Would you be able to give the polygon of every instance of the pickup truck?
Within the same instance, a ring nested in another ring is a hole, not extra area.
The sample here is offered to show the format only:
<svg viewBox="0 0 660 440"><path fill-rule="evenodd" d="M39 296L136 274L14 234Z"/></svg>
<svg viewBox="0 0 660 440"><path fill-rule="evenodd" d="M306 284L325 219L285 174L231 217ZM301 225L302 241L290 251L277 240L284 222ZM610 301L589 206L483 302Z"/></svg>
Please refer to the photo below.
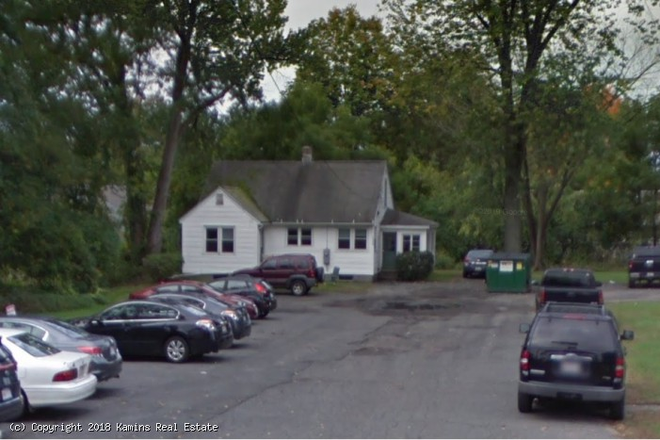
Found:
<svg viewBox="0 0 660 440"><path fill-rule="evenodd" d="M602 305L604 301L602 289L602 283L596 281L593 272L587 269L557 268L546 270L540 283L533 282L532 284L539 287L535 301L537 313L548 302L563 302L596 304Z"/></svg>
<svg viewBox="0 0 660 440"><path fill-rule="evenodd" d="M648 247L638 247L634 249L629 261L628 266L629 280L628 284L629 288L634 288L638 286L641 281L650 284L660 280L660 246L650 246Z"/></svg>

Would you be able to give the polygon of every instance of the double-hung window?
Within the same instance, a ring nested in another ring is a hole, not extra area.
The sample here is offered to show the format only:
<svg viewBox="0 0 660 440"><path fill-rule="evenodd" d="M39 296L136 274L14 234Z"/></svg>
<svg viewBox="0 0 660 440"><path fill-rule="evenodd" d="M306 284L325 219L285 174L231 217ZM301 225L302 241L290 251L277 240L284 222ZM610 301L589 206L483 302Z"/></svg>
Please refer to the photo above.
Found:
<svg viewBox="0 0 660 440"><path fill-rule="evenodd" d="M338 244L337 242L338 249L367 249L367 229L361 228L354 229L346 228L339 228L338 231Z"/></svg>
<svg viewBox="0 0 660 440"><path fill-rule="evenodd" d="M234 227L210 227L206 227L206 239L205 248L207 253L234 253Z"/></svg>
<svg viewBox="0 0 660 440"><path fill-rule="evenodd" d="M312 246L312 228L287 228L287 244L291 246Z"/></svg>
<svg viewBox="0 0 660 440"><path fill-rule="evenodd" d="M404 234L403 237L403 252L420 251L420 234Z"/></svg>

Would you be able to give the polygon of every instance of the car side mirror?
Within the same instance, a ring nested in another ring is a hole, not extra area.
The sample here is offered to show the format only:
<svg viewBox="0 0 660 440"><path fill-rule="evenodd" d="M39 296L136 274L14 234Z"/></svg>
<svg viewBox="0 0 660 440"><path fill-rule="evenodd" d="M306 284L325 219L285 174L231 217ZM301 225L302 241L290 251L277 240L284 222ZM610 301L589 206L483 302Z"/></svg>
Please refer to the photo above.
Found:
<svg viewBox="0 0 660 440"><path fill-rule="evenodd" d="M634 331L628 330L624 330L622 334L621 335L621 340L633 340L634 338Z"/></svg>
<svg viewBox="0 0 660 440"><path fill-rule="evenodd" d="M530 329L530 324L524 323L519 325L519 332L522 333L528 333Z"/></svg>

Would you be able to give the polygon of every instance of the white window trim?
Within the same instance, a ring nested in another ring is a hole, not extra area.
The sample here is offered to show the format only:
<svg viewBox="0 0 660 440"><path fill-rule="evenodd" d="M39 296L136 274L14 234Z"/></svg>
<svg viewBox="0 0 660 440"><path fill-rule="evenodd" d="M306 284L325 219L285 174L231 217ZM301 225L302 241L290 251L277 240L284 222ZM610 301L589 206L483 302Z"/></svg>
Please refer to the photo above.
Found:
<svg viewBox="0 0 660 440"><path fill-rule="evenodd" d="M236 253L236 226L220 225L204 225L204 254L225 255L232 254ZM216 229L217 233L217 251L215 252L206 251L207 242L208 240L205 232L209 229ZM223 230L230 229L233 231L232 238L233 251L229 252L223 252Z"/></svg>
<svg viewBox="0 0 660 440"><path fill-rule="evenodd" d="M369 228L365 227L356 228L338 227L336 229L337 232L336 249L339 252L366 252L370 251L369 246ZM349 248L339 248L339 230L349 230ZM356 248L355 244L356 242L356 230L364 230L366 235L365 238L365 248Z"/></svg>
<svg viewBox="0 0 660 440"><path fill-rule="evenodd" d="M285 245L291 247L303 247L307 248L313 246L313 227L287 227L286 230ZM302 244L302 236L303 238L302 230L307 228L310 232L310 244ZM294 229L296 230L296 244L289 244L289 230Z"/></svg>

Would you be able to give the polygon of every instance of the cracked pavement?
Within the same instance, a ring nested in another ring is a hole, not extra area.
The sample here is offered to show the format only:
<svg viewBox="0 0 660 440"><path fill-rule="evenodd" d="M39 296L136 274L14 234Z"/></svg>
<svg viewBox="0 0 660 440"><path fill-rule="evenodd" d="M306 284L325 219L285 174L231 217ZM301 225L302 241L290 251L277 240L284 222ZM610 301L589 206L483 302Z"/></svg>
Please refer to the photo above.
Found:
<svg viewBox="0 0 660 440"><path fill-rule="evenodd" d="M4 438L43 438L45 434L33 431L32 424L82 423L83 431L66 434L55 432L50 438L616 438L616 432L603 413L591 408L557 408L519 415L516 404L518 356L522 339L517 326L533 317L533 296L529 294L487 294L481 280L463 280L453 283L376 284L368 294L317 293L304 297L278 295L279 307L267 319L255 322L252 336L238 342L238 346L179 366L154 359L125 360L122 378L99 384L97 393L86 401L50 409L42 409L24 419L26 431L10 433L6 423L2 427ZM184 432L183 423L217 424L218 432ZM116 423L150 427L148 432L119 432ZM108 432L90 432L88 423L111 423ZM156 423L175 424L179 432L156 432ZM658 290L645 290L635 294L659 299ZM624 294L611 287L606 295L625 298Z"/></svg>

